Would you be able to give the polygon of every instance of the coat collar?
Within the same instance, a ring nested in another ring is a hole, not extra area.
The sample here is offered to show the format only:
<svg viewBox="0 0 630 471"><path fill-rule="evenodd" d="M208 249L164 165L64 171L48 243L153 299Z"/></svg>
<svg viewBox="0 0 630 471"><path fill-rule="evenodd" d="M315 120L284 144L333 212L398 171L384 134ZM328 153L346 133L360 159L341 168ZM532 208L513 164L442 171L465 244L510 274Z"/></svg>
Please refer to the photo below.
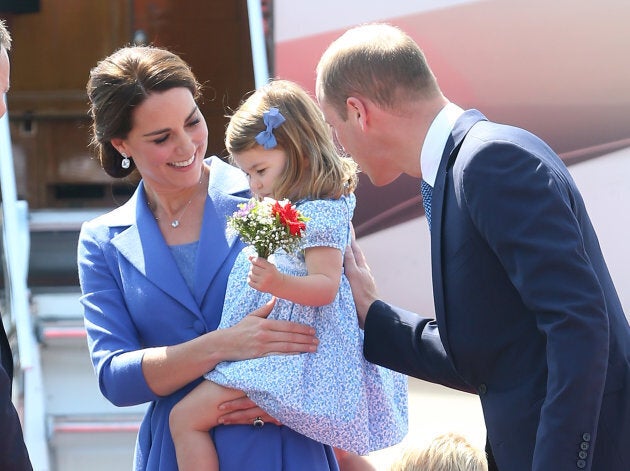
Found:
<svg viewBox="0 0 630 471"><path fill-rule="evenodd" d="M210 285L237 240L237 236L226 232L226 219L248 195L249 187L244 175L234 167L221 161L217 156L206 160L211 168L207 197L205 205L195 272L195 280L200 280L195 287L195 292L191 294L161 233L154 217L148 206L143 182L141 182L129 201L119 208L111 212L104 222L111 227L118 227L123 229L112 239L112 243L123 257L152 282L166 293L179 301L192 311L197 312Z"/></svg>

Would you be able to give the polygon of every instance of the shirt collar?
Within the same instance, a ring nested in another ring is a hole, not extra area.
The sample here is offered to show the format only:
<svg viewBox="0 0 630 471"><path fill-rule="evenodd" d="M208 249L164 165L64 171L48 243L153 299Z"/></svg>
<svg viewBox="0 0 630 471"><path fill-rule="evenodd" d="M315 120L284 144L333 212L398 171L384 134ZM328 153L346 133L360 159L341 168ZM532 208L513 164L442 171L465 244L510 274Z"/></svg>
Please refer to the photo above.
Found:
<svg viewBox="0 0 630 471"><path fill-rule="evenodd" d="M430 126L424 141L420 157L420 161L422 177L427 183L433 187L435 182L440 161L449 136L457 120L464 111L463 109L453 103L447 103L440 111L434 119Z"/></svg>

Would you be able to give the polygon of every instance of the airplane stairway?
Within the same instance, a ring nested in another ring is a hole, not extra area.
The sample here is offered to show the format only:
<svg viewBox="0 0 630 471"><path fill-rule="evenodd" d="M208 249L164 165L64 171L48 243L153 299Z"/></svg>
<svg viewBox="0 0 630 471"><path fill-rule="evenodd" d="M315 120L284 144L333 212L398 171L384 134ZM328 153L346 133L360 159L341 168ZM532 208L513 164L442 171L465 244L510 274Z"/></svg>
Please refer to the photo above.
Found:
<svg viewBox="0 0 630 471"><path fill-rule="evenodd" d="M32 311L35 315L43 380L44 404L48 446L52 471L131 469L135 438L145 406L118 408L109 403L100 393L89 356L83 324L78 290L59 289L54 291L34 292L31 300Z"/></svg>

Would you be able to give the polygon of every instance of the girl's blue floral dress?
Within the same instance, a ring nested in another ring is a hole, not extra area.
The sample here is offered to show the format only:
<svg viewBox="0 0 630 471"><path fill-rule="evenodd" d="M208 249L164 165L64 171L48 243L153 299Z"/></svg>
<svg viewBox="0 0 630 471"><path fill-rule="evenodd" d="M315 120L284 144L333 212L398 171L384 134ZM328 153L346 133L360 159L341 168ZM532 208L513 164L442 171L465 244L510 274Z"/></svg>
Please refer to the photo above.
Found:
<svg viewBox="0 0 630 471"><path fill-rule="evenodd" d="M317 441L360 454L364 454L399 443L407 433L407 381L406 376L367 362L363 356L363 334L358 325L356 311L349 283L346 277L342 275L339 292L331 304L319 307L299 305L279 298L269 318L288 320L308 324L315 328L320 342L317 353L294 355L276 355L250 360L221 363L205 377L221 385L241 390L268 413L290 428ZM353 194L336 200L315 200L299 202L296 206L308 220L302 248L321 246L334 247L343 253L350 240L350 224L356 201ZM231 327L244 316L269 300L271 295L254 290L247 283L250 250L246 248L238 256L229 277L222 318L219 328ZM296 254L278 253L269 258L281 272L302 277L307 274L303 251Z"/></svg>

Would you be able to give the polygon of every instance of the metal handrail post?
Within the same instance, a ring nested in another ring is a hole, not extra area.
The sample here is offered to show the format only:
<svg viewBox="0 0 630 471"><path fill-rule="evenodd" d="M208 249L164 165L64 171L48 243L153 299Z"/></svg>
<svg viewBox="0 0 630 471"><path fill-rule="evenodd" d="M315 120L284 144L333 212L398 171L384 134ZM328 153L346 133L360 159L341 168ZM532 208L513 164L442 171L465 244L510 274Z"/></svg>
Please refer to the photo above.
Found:
<svg viewBox="0 0 630 471"><path fill-rule="evenodd" d="M38 346L30 313L28 283L27 284L30 244L30 231L28 221L28 206L26 202L17 200L17 195L9 124L7 112L0 120L0 188L2 196L2 213L3 261L5 265L5 292L8 297L9 318L15 325L17 340L17 355L24 378L24 437L33 464L38 471L48 471L50 462L47 444L43 382Z"/></svg>
<svg viewBox="0 0 630 471"><path fill-rule="evenodd" d="M259 88L264 85L269 81L269 71L263 21L261 0L247 0L251 46L254 75L255 87Z"/></svg>

